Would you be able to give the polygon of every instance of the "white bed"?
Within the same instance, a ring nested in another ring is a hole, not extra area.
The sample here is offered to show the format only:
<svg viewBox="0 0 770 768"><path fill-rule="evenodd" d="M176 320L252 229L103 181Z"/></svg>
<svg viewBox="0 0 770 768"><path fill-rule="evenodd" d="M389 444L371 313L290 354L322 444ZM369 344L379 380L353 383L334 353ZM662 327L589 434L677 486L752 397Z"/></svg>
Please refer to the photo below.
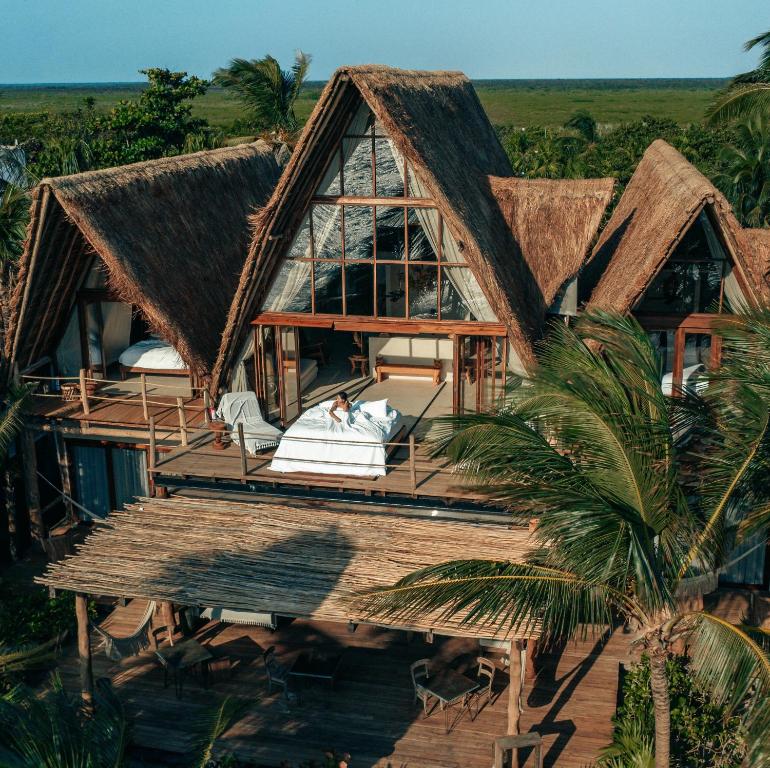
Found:
<svg viewBox="0 0 770 768"><path fill-rule="evenodd" d="M118 359L123 376L126 372L141 373L162 373L168 375L189 375L189 370L174 347L164 340L152 338L138 342L122 352Z"/></svg>
<svg viewBox="0 0 770 768"><path fill-rule="evenodd" d="M696 364L683 368L682 383L682 389L688 389L698 394L700 394L707 389L709 383L705 373L705 367L701 362ZM661 387L664 394L669 396L673 394L673 373L667 373L662 377Z"/></svg>
<svg viewBox="0 0 770 768"><path fill-rule="evenodd" d="M373 477L385 475L388 452L386 443L399 432L402 419L400 412L388 406L386 401L367 402L355 401L352 405L349 414L339 413L343 423L336 423L328 413L333 401L326 401L309 409L286 431L275 452L270 469L281 473L300 472Z"/></svg>

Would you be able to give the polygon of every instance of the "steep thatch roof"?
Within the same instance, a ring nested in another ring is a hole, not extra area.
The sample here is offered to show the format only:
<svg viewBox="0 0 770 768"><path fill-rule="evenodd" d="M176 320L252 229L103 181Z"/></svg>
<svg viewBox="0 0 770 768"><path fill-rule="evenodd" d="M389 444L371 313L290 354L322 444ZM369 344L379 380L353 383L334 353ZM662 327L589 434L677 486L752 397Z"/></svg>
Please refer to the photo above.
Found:
<svg viewBox="0 0 770 768"><path fill-rule="evenodd" d="M751 276L759 296L766 301L770 301L770 229L749 228L741 230L741 237L743 244L743 253Z"/></svg>
<svg viewBox="0 0 770 768"><path fill-rule="evenodd" d="M490 178L490 184L504 218L522 255L540 288L546 307L550 306L563 286L578 273L597 234L603 214L612 198L614 179L560 180L509 178Z"/></svg>
<svg viewBox="0 0 770 768"><path fill-rule="evenodd" d="M468 78L460 72L417 72L375 66L339 68L325 88L270 201L255 220L255 235L228 319L214 375L214 387L225 379L243 340L248 321L256 315L289 237L296 229L335 145L363 98L386 129L402 155L406 157L437 205L501 322L507 326L512 343L525 365L533 361L532 342L539 334L545 313L543 297L526 261L520 257L510 229L505 223L490 185L490 177L512 176L510 164Z"/></svg>
<svg viewBox="0 0 770 768"><path fill-rule="evenodd" d="M756 292L744 254L739 225L728 202L715 186L675 149L663 140L655 140L646 151L594 249L590 262L582 277L591 290L589 307L624 312L631 311L698 215L705 207L733 258L738 279L752 298Z"/></svg>
<svg viewBox="0 0 770 768"><path fill-rule="evenodd" d="M121 300L138 306L154 330L174 345L187 364L199 375L210 371L249 242L248 215L266 202L281 172L268 143L256 143L149 161L121 167L44 180L33 192L28 235L20 266L19 283L11 307L11 321L5 352L22 369L48 353L63 333L78 289L96 255L106 268L108 285Z"/></svg>

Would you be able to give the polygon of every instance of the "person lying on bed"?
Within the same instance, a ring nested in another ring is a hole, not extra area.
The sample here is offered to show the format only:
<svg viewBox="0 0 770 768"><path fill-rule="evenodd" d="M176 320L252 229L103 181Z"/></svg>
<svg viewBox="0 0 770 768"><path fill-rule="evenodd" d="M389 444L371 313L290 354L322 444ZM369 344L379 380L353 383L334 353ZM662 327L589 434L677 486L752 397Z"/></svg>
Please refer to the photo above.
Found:
<svg viewBox="0 0 770 768"><path fill-rule="evenodd" d="M343 419L339 417L335 411L339 411L345 414L345 421L349 420L350 404L347 393L341 390L338 394L328 412L333 420L338 423L343 423Z"/></svg>

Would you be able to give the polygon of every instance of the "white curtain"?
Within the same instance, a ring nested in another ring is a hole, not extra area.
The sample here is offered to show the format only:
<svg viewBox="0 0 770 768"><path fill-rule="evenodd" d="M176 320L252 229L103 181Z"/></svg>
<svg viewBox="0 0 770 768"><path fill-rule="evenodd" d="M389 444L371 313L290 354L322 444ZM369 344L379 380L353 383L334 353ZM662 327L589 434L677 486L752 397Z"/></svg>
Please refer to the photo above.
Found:
<svg viewBox="0 0 770 768"><path fill-rule="evenodd" d="M127 503L133 503L136 496L148 496L148 487L146 461L146 454L143 450L112 448L111 453L113 472L116 508L123 509Z"/></svg>
<svg viewBox="0 0 770 768"><path fill-rule="evenodd" d="M724 280L724 297L729 308L735 312L746 307L746 300L739 286L732 267L728 260L728 270ZM716 260L727 259L724 249L705 211L700 211L699 220L702 226L712 258Z"/></svg>
<svg viewBox="0 0 770 768"><path fill-rule="evenodd" d="M59 374L63 376L77 376L82 365L82 358L80 336L77 307L71 312L69 321L64 335L56 351L56 357Z"/></svg>
<svg viewBox="0 0 770 768"><path fill-rule="evenodd" d="M244 392L249 390L249 384L246 371L245 363L254 353L255 346L253 329L249 326L249 331L245 342L241 349L237 364L235 366L230 389L231 392Z"/></svg>
<svg viewBox="0 0 770 768"><path fill-rule="evenodd" d="M97 517L106 517L110 511L109 489L108 485L105 448L98 446L72 445L70 449L75 478L76 494L75 500Z"/></svg>
<svg viewBox="0 0 770 768"><path fill-rule="evenodd" d="M466 319L473 319L483 322L497 322L497 319L469 266L442 270L442 271L463 301L467 310ZM438 218L430 214L431 209L415 208L417 217L431 244L435 253L439 254L439 242L440 236ZM457 244L445 224L441 244L444 264L459 264L465 262ZM425 198L430 195L416 174L412 172L409 179L410 196ZM394 143L388 138L389 146L403 178L404 161Z"/></svg>

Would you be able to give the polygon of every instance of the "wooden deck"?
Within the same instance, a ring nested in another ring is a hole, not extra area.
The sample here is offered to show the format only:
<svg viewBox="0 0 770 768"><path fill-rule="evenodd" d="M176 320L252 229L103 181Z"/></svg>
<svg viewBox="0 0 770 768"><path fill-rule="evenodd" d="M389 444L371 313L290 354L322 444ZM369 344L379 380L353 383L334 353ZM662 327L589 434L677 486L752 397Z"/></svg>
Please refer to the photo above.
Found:
<svg viewBox="0 0 770 768"><path fill-rule="evenodd" d="M274 450L265 451L254 457L246 455L247 472L243 474L239 447L231 445L223 451L212 448L214 440L211 432L201 431L192 438L188 446L170 451L158 462L154 471L157 483L162 485L164 480L177 479L202 479L215 482L232 482L265 486L269 488L298 487L309 490L315 488L331 491L357 492L363 495L385 496L394 495L437 499L450 503L457 500L480 503L484 497L463 486L462 477L455 473L447 459L431 458L425 445L417 444L415 453L414 474L410 465L408 445L394 447L388 459L388 473L384 476L373 478L339 475L329 475L299 472L289 473L274 472L269 468Z"/></svg>
<svg viewBox="0 0 770 768"><path fill-rule="evenodd" d="M208 623L198 632L198 639L231 658L231 673L215 673L209 690L204 690L195 677L186 681L181 700L175 698L172 687L163 689L163 676L149 652L120 663L111 662L99 651L94 656L94 676L110 678L134 722L133 739L142 754L156 765L170 765L191 747L195 718L216 704L221 696L231 694L247 698L251 702L244 716L220 740L218 749L260 766L320 762L326 749L349 752L356 768L394 766L417 768L490 768L494 738L505 733L507 718L507 671L498 671L492 706L484 707L474 721L465 713L447 736L441 711L425 719L413 701L408 664L421 657L469 671L479 650L474 640L437 638L428 645L417 635L409 642L405 633L361 626L352 635L344 625L295 621L272 633L265 629ZM536 682L526 682L522 731L537 731L543 735L545 765L574 768L590 763L610 737L617 693L619 665L625 658L628 640L620 632L603 639L581 642L540 658ZM269 695L260 654L274 644L279 660L285 663L308 646L345 652L335 692L309 686L303 693L300 703L287 706L278 692ZM147 604L137 600L113 612L104 626L116 636L133 632ZM67 689L78 691L78 663L74 648L61 662L61 674Z"/></svg>

